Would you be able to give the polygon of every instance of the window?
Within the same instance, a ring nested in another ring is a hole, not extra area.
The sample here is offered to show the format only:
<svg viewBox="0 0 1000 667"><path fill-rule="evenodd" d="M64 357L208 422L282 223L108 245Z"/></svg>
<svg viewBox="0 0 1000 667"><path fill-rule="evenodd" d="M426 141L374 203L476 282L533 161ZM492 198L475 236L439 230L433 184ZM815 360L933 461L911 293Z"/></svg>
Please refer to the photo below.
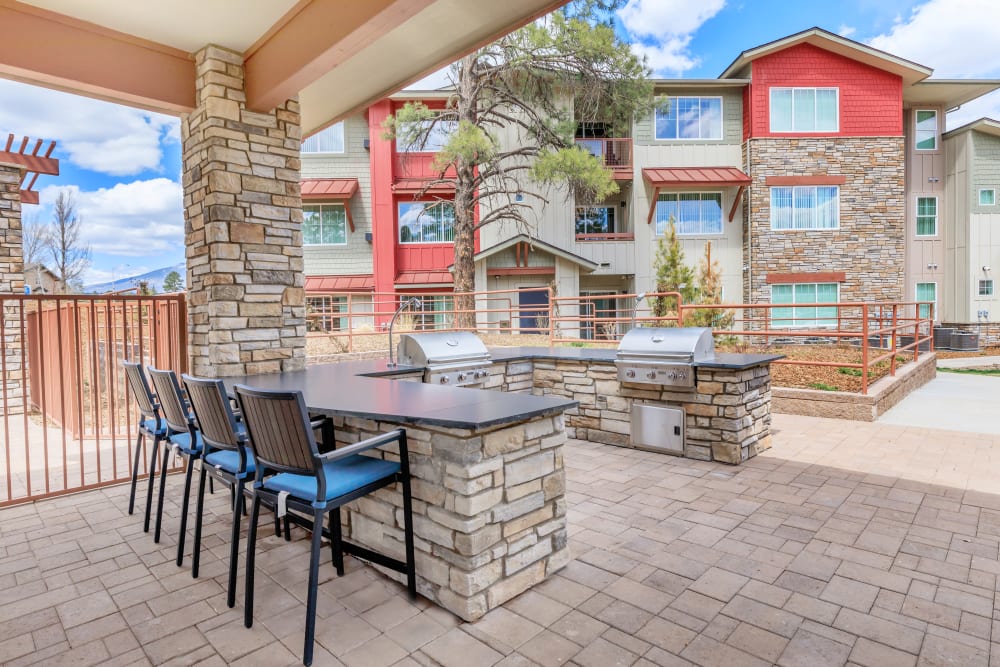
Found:
<svg viewBox="0 0 1000 667"><path fill-rule="evenodd" d="M772 132L836 132L839 126L838 88L770 88L770 128Z"/></svg>
<svg viewBox="0 0 1000 667"><path fill-rule="evenodd" d="M347 312L347 297L323 296L310 296L306 298L307 330L312 332L337 331L346 328L346 318L337 315Z"/></svg>
<svg viewBox="0 0 1000 667"><path fill-rule="evenodd" d="M420 300L420 306L412 309L414 328L418 330L429 330L453 328L454 298L448 295L421 295Z"/></svg>
<svg viewBox="0 0 1000 667"><path fill-rule="evenodd" d="M655 139L660 140L680 139L685 140L719 140L723 137L722 97L669 97L669 108L665 111L655 110Z"/></svg>
<svg viewBox="0 0 1000 667"><path fill-rule="evenodd" d="M575 227L577 235L588 234L607 234L616 232L615 217L616 210L614 206L605 207L577 207Z"/></svg>
<svg viewBox="0 0 1000 667"><path fill-rule="evenodd" d="M771 229L776 230L839 229L839 186L782 186L771 188Z"/></svg>
<svg viewBox="0 0 1000 667"><path fill-rule="evenodd" d="M301 146L301 153L343 153L345 149L344 146L344 122L339 122L303 140Z"/></svg>
<svg viewBox="0 0 1000 667"><path fill-rule="evenodd" d="M938 128L937 111L933 110L915 110L915 146L916 150L937 150L937 134Z"/></svg>
<svg viewBox="0 0 1000 667"><path fill-rule="evenodd" d="M994 287L992 279L982 279L978 281L978 296L994 296Z"/></svg>
<svg viewBox="0 0 1000 667"><path fill-rule="evenodd" d="M979 189L979 206L994 206L996 203L995 190L991 189Z"/></svg>
<svg viewBox="0 0 1000 667"><path fill-rule="evenodd" d="M656 235L663 235L666 231L668 223L672 218L678 235L719 234L723 233L722 218L722 193L660 193L656 206Z"/></svg>
<svg viewBox="0 0 1000 667"><path fill-rule="evenodd" d="M930 302L934 305L935 319L937 315L936 300L936 283L916 283L916 301L921 302ZM929 317L929 306L925 304L918 307L918 311L919 317L924 318Z"/></svg>
<svg viewBox="0 0 1000 667"><path fill-rule="evenodd" d="M834 303L839 302L839 285L835 283L825 283L813 284L804 283L800 284L774 284L771 288L771 304L790 304L787 306L771 308L772 327L792 327L807 328L833 326L837 324L837 306L820 306L815 304Z"/></svg>
<svg viewBox="0 0 1000 667"><path fill-rule="evenodd" d="M397 152L437 152L442 149L457 128L457 121L451 120L440 120L436 121L427 120L423 121L414 121L420 127L425 128L430 127L426 134L421 133L417 141L407 143L401 140L397 140L396 145ZM405 136L411 132L410 127L401 127L400 134Z"/></svg>
<svg viewBox="0 0 1000 667"><path fill-rule="evenodd" d="M398 222L400 243L452 243L454 239L454 203L439 201L437 202L408 202L399 204L399 215Z"/></svg>
<svg viewBox="0 0 1000 667"><path fill-rule="evenodd" d="M303 245L341 245L346 244L346 208L342 205L311 205L302 207L303 213Z"/></svg>
<svg viewBox="0 0 1000 667"><path fill-rule="evenodd" d="M917 223L916 236L937 236L937 197L917 197Z"/></svg>

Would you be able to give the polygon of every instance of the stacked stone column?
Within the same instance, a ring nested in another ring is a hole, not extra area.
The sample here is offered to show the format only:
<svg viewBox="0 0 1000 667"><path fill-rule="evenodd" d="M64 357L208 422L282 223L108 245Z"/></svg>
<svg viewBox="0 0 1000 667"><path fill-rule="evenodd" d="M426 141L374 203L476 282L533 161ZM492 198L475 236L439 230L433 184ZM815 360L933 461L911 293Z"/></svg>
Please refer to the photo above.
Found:
<svg viewBox="0 0 1000 667"><path fill-rule="evenodd" d="M23 294L24 288L20 190L21 167L9 165L0 165L0 299L7 294ZM6 400L0 408L0 413L10 414L23 411L23 382L21 325L22 301L5 300L3 304L3 381L6 386Z"/></svg>
<svg viewBox="0 0 1000 667"><path fill-rule="evenodd" d="M197 71L197 107L182 122L187 283L189 291L189 348L192 372L197 375L227 376L297 370L305 366L304 280L301 222L299 104L293 99L265 114L246 110L243 65L240 54L209 45L195 55Z"/></svg>

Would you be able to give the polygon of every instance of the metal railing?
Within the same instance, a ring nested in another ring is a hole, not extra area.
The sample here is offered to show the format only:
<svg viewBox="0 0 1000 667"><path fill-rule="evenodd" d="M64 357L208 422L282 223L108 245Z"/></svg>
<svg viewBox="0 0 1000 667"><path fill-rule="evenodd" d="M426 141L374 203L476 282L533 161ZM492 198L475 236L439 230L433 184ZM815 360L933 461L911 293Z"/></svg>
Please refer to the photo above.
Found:
<svg viewBox="0 0 1000 667"><path fill-rule="evenodd" d="M632 154L632 138L576 138L576 144L602 160L603 165L616 171L622 170L630 171L633 165Z"/></svg>
<svg viewBox="0 0 1000 667"><path fill-rule="evenodd" d="M183 295L143 296L109 295L70 295L48 296L0 295L3 316L0 326L0 394L2 398L0 466L0 506L122 482L130 478L137 413L123 373L122 360L134 360L182 372L187 366L187 328L186 307ZM141 470L145 472L149 453L142 451Z"/></svg>

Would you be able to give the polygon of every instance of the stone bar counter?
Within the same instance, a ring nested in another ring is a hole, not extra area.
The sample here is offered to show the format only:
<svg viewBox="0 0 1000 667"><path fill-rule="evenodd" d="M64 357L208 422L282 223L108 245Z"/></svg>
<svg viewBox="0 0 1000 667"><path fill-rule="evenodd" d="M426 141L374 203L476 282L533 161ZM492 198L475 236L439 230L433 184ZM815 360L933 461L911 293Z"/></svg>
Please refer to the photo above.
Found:
<svg viewBox="0 0 1000 667"><path fill-rule="evenodd" d="M492 392L418 383L423 369L402 367L388 368L385 359L309 366L304 371L225 378L228 388L240 383L267 389L301 389L311 410L333 416L340 445L403 426L407 431L412 481L417 592L466 620L474 620L545 579L568 562L563 451L567 436L562 413L578 404L573 399ZM389 486L350 504L342 514L345 539L397 558L404 558L401 491ZM382 570L386 575L401 581L399 573ZM382 455L393 458L399 450L387 450Z"/></svg>

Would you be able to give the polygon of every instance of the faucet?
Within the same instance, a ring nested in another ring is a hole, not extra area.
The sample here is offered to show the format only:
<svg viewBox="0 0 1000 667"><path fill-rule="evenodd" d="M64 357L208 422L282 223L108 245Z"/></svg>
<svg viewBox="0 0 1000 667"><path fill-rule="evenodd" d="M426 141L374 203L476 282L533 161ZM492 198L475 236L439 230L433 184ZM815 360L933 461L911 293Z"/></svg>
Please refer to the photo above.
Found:
<svg viewBox="0 0 1000 667"><path fill-rule="evenodd" d="M640 303L644 300L646 296L646 292L642 292L637 294L635 298L635 304L633 308L630 329L635 328L636 316L637 311Z"/></svg>
<svg viewBox="0 0 1000 667"><path fill-rule="evenodd" d="M418 309L422 308L422 302L419 298L413 297L404 301L397 309L392 317L389 326L389 358L388 367L392 368L399 364L393 362L393 347L392 342L393 328L396 320L403 310L409 307L414 309Z"/></svg>

